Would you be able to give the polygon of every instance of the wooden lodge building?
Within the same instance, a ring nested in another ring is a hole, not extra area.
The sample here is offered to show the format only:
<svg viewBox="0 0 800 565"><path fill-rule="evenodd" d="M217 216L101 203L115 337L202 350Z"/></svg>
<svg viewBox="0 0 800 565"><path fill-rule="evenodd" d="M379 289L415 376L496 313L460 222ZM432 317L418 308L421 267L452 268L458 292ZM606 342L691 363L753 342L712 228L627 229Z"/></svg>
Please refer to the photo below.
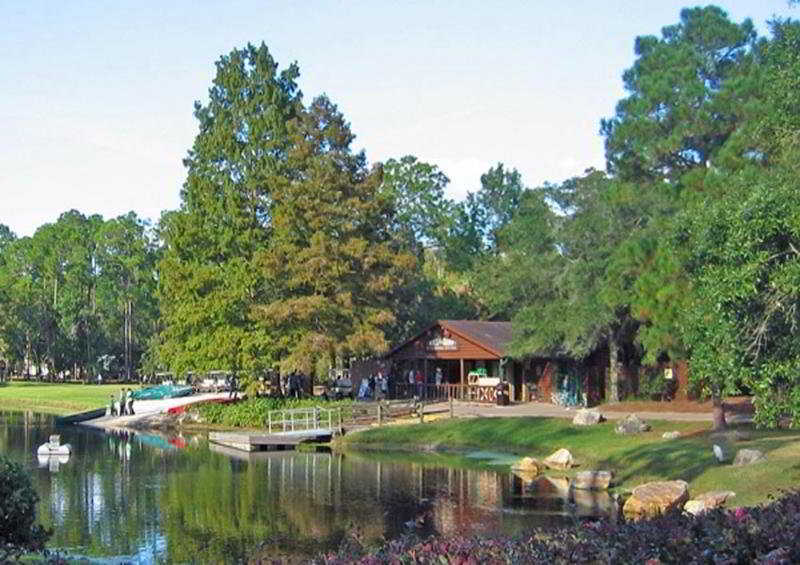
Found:
<svg viewBox="0 0 800 565"><path fill-rule="evenodd" d="M409 396L420 393L417 372L421 375L423 396L430 398L450 398L480 401L494 401L494 388L501 380L509 384L510 399L516 402L539 401L571 406L595 405L604 401L608 368L608 351L601 348L581 361L564 357L543 357L533 356L513 360L508 353L512 335L512 323L499 321L439 320L423 331L389 351L384 358L392 376L395 396ZM646 369L666 379L672 379L679 393L685 395L688 387L688 369L685 362L672 363L667 362ZM631 390L638 390L639 369L623 366L621 378Z"/></svg>

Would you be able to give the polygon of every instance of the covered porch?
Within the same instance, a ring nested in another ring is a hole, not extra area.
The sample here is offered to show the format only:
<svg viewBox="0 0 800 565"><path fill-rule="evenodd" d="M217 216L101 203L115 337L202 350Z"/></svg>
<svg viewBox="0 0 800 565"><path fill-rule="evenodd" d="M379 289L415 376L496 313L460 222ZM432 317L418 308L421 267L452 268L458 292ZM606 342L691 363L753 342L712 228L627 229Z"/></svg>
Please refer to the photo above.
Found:
<svg viewBox="0 0 800 565"><path fill-rule="evenodd" d="M397 398L408 398L416 395L428 400L451 399L480 402L494 402L496 398L496 385L502 381L507 381L511 400L522 400L522 373L520 365L507 357L506 348L511 339L511 324L507 322L492 322L457 320L440 320L419 334L391 350L386 357L392 366L392 394ZM417 378L418 372L421 377L421 383Z"/></svg>

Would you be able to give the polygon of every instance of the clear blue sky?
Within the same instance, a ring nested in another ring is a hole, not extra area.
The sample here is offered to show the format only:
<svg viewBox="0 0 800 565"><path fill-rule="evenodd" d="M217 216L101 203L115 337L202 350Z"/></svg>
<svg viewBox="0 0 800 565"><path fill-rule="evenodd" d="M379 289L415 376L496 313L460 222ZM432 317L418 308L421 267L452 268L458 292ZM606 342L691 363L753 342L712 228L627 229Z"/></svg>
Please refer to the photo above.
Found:
<svg viewBox="0 0 800 565"><path fill-rule="evenodd" d="M302 74L300 85L307 99L324 92L339 104L372 162L410 154L439 165L451 178L450 196L458 198L479 186L479 175L499 160L519 169L529 187L574 176L590 166L603 168L603 146L598 131L600 118L612 115L616 101L623 96L621 73L633 63L633 41L636 35L658 34L663 26L678 22L680 8L692 4L670 0L436 1L177 1L68 2L0 0L0 51L3 55L0 93L0 221L25 236L70 208L111 217L133 210L155 220L162 210L177 207L185 172L181 163L197 131L191 108L194 100L205 100L218 56L249 43L265 42L282 67L297 60ZM731 0L718 2L736 22L750 16L762 34L771 15L800 17L800 9L788 7L786 0Z"/></svg>

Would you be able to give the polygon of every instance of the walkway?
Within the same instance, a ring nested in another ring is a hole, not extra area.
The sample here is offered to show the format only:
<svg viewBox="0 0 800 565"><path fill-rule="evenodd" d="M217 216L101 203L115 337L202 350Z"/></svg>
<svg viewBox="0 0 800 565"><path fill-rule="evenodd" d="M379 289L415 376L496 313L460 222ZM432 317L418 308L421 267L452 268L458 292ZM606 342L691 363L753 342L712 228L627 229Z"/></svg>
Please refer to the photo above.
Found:
<svg viewBox="0 0 800 565"><path fill-rule="evenodd" d="M129 416L105 416L81 423L84 425L105 429L136 427L137 423L158 414L167 412L170 408L195 403L201 401L228 397L229 393L211 393L197 394L189 396L154 400L136 400L133 407L136 414Z"/></svg>
<svg viewBox="0 0 800 565"><path fill-rule="evenodd" d="M538 402L523 403L506 406L499 406L488 404L458 402L454 404L454 416L459 417L552 417L573 419L578 408L567 408L553 404ZM691 422L712 422L712 413L668 412L636 411L637 416L645 420L657 420ZM740 423L750 421L749 415L726 413L726 420L730 423ZM604 411L599 408L604 417L610 420L620 420L628 416L629 412L622 412ZM426 412L436 412L448 409L448 403L436 403L429 406Z"/></svg>

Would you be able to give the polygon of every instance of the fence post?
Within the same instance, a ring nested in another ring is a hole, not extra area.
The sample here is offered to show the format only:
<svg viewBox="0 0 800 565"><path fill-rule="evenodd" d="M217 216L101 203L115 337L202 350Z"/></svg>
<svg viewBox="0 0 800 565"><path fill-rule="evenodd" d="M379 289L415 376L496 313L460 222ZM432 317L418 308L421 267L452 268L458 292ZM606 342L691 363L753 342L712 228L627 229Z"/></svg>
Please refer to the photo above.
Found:
<svg viewBox="0 0 800 565"><path fill-rule="evenodd" d="M268 414L268 433L271 434L272 432L272 411L269 411Z"/></svg>
<svg viewBox="0 0 800 565"><path fill-rule="evenodd" d="M378 403L377 406L377 422L378 426L382 426L382 407L380 403Z"/></svg>
<svg viewBox="0 0 800 565"><path fill-rule="evenodd" d="M424 423L424 403L420 402L418 405L419 424L420 423Z"/></svg>
<svg viewBox="0 0 800 565"><path fill-rule="evenodd" d="M342 412L342 408L340 405L337 409L339 428L339 434L343 436L343 427Z"/></svg>
<svg viewBox="0 0 800 565"><path fill-rule="evenodd" d="M450 396L449 401L449 408L450 418L452 419L454 416L454 404L452 396Z"/></svg>

